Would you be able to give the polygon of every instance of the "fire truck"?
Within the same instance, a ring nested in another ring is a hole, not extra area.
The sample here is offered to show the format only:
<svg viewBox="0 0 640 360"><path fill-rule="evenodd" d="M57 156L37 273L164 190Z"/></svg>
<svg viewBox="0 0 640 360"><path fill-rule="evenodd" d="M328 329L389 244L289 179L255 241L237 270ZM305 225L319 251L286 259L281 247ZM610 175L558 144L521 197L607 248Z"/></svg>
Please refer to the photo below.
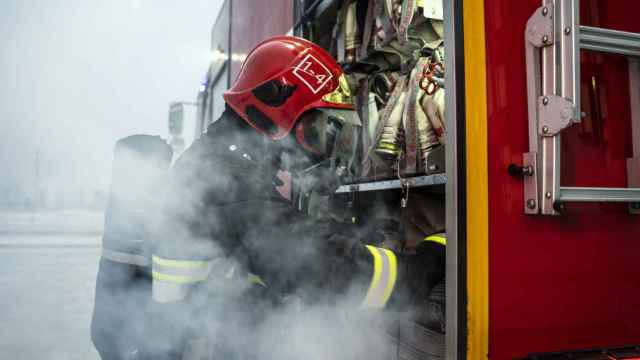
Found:
<svg viewBox="0 0 640 360"><path fill-rule="evenodd" d="M444 193L446 205L447 256L446 275L446 359L615 359L640 358L640 275L636 272L640 254L640 59L640 2L620 0L445 0L441 1L343 0L278 0L262 1L226 0L212 29L211 46L212 60L198 94L198 132L202 132L225 109L221 93L230 86L250 48L269 36L287 34L305 37L336 53L332 46L341 12L352 2L358 12L395 2L404 7L440 10L444 32L444 85L446 92L446 146L442 147L445 166L409 176L357 182L340 187L337 192L351 196L401 197L407 190ZM364 51L344 65L346 73L369 55Z"/></svg>

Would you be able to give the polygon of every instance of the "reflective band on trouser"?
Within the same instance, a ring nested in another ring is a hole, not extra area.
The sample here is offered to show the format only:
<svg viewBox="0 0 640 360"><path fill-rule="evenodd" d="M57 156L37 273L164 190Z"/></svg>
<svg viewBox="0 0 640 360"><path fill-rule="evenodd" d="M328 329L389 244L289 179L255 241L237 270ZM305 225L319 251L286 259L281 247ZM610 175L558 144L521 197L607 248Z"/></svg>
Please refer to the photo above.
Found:
<svg viewBox="0 0 640 360"><path fill-rule="evenodd" d="M383 308L389 299L393 291L397 276L397 262L395 254L388 250L368 245L366 247L373 257L374 263L374 270L370 286L361 307L370 308Z"/></svg>
<svg viewBox="0 0 640 360"><path fill-rule="evenodd" d="M158 302L163 303L174 302L179 301L185 298L190 287L197 283L207 279L211 268L210 261L196 260L178 260L162 258L154 255L152 259L153 293L153 299Z"/></svg>
<svg viewBox="0 0 640 360"><path fill-rule="evenodd" d="M439 234L435 234L428 236L423 240L428 241L434 242L445 246L446 246L446 235L445 233L441 233Z"/></svg>
<svg viewBox="0 0 640 360"><path fill-rule="evenodd" d="M137 254L130 253L117 251L104 248L102 250L102 258L111 261L126 264L140 266L148 266L148 259L144 256Z"/></svg>

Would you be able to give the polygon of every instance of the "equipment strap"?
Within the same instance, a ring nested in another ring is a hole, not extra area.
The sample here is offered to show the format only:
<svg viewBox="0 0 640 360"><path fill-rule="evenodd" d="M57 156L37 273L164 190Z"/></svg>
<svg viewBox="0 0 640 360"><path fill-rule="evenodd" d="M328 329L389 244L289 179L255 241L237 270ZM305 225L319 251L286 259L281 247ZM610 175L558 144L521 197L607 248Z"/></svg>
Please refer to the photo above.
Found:
<svg viewBox="0 0 640 360"><path fill-rule="evenodd" d="M385 43L393 35L394 31L394 27L392 19L393 11L387 11L388 6L392 8L392 4L386 3L393 0L376 0L376 17L380 23L382 29L378 29L377 34L379 34L379 30L382 30L383 34L383 39L375 39L380 41L380 43ZM379 44L375 44L377 49L379 50Z"/></svg>
<svg viewBox="0 0 640 360"><path fill-rule="evenodd" d="M417 172L417 156L418 136L416 120L417 104L420 87L419 88L421 70L428 61L427 58L421 57L418 60L416 65L411 72L408 88L408 93L404 110L403 117L405 130L406 158L405 173L409 174L413 174Z"/></svg>
<svg viewBox="0 0 640 360"><path fill-rule="evenodd" d="M372 255L374 263L374 270L369 288L361 307L368 308L383 308L389 299L393 291L397 277L397 260L395 254L389 250L368 245L366 247Z"/></svg>
<svg viewBox="0 0 640 360"><path fill-rule="evenodd" d="M409 39L408 34L408 30L411 23L413 19L414 14L416 10L416 0L403 0L402 4L400 22L397 28L397 37L400 44L405 44Z"/></svg>
<svg viewBox="0 0 640 360"><path fill-rule="evenodd" d="M402 75L397 80L394 88L385 106L379 114L379 120L376 127L375 136L368 150L364 159L364 167L365 165L364 173L368 174L371 163L370 159L373 152L379 142L385 126L389 120L398 100L403 93L406 87L407 79L406 75Z"/></svg>
<svg viewBox="0 0 640 360"><path fill-rule="evenodd" d="M148 258L142 255L131 253L124 252L103 248L102 251L102 258L111 261L130 265L141 266L141 267L148 266L149 264Z"/></svg>
<svg viewBox="0 0 640 360"><path fill-rule="evenodd" d="M376 12L375 13L376 0L368 0L367 11L365 19L364 28L362 32L362 42L359 54L361 57L366 55L368 51L368 48L371 42L372 33L374 32Z"/></svg>

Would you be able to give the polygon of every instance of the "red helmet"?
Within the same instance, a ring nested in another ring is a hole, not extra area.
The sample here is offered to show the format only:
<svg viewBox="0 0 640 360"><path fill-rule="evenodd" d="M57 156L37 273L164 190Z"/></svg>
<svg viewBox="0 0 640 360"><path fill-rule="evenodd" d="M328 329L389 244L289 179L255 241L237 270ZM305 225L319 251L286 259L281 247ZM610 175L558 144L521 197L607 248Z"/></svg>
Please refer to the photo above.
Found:
<svg viewBox="0 0 640 360"><path fill-rule="evenodd" d="M305 111L316 108L353 109L349 87L340 67L330 54L316 44L301 38L289 36L278 36L266 40L259 44L250 52L245 60L234 84L223 96L229 106L254 128L276 141L288 135L298 119Z"/></svg>

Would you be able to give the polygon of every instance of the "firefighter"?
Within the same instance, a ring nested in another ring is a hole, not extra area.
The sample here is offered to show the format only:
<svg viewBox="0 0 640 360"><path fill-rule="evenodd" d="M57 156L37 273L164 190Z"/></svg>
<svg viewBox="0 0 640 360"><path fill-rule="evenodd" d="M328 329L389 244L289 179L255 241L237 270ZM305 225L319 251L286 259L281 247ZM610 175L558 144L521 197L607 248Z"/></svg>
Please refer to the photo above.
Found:
<svg viewBox="0 0 640 360"><path fill-rule="evenodd" d="M289 36L278 36L260 43L248 55L232 88L224 94L227 109L177 161L172 170L169 192L152 260L153 276L153 295L156 305L161 352L169 359L191 356L206 358L214 353L221 358L232 358L239 349L225 348L225 344L238 344L238 338L251 338L236 332L248 330L266 314L294 294L307 304L355 292L354 307L382 309L391 303L401 307L423 305L430 291L444 274L425 274L423 252L419 251L407 261L389 250L369 245L357 238L351 229L349 217L331 208L330 196L340 183L354 175L354 157L359 121L354 111L348 84L339 66L327 52L307 40ZM416 292L426 294L424 299L409 301ZM283 178L281 170L291 175Z"/></svg>
<svg viewBox="0 0 640 360"><path fill-rule="evenodd" d="M95 303L91 328L92 341L103 360L136 359L148 359L144 344L147 338L145 313L148 311L147 306L151 299L151 280L149 254L149 235L152 219L156 219L163 178L168 169L172 156L171 148L160 137L144 135L133 135L118 141L115 147L109 200L105 215L105 227L102 246L102 252L96 284Z"/></svg>

